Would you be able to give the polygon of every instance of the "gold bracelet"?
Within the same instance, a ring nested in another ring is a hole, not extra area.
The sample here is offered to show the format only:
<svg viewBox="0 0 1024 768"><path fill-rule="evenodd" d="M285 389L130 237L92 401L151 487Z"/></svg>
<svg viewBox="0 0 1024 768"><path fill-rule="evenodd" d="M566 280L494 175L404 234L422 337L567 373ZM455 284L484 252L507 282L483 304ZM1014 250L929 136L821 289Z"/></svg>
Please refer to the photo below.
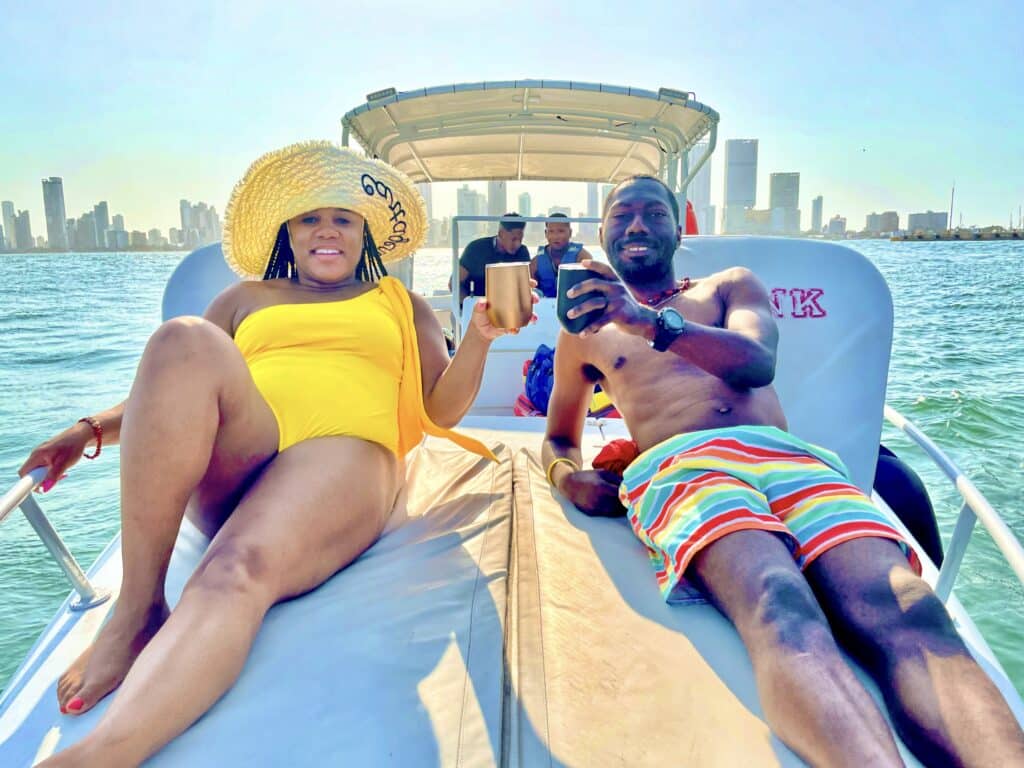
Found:
<svg viewBox="0 0 1024 768"><path fill-rule="evenodd" d="M565 457L558 457L551 462L547 468L546 475L548 481L550 485L555 485L552 475L553 470L557 464L562 463L570 464L574 471L580 471L580 466L575 463L572 459Z"/></svg>

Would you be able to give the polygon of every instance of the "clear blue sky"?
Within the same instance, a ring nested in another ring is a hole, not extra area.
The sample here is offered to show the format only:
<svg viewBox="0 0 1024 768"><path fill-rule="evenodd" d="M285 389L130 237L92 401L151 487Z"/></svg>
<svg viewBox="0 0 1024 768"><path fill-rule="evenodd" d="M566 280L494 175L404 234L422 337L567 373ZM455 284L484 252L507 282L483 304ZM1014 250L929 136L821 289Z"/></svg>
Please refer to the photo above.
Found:
<svg viewBox="0 0 1024 768"><path fill-rule="evenodd" d="M179 197L207 201L222 211L232 185L256 155L299 139L340 137L339 117L373 91L390 85L402 90L454 82L522 78L555 78L690 90L722 115L719 137L760 139L758 204L766 207L769 172L800 171L805 227L813 196L824 195L826 218L840 212L858 229L872 211L946 210L953 180L965 224L1006 224L1024 201L1024 17L1019 1L942 2L780 3L723 0L615 3L610 9L601 2L427 3L422 0L352 4L332 2L52 2L7 3L0 26L0 198L31 211L34 234L45 234L40 178L63 176L68 216L77 216L101 199L109 200L111 213L124 213L128 229L177 226ZM582 207L583 190L534 185L535 208L559 202ZM714 155L712 201L721 202L722 150ZM435 216L455 206L451 186L435 193Z"/></svg>

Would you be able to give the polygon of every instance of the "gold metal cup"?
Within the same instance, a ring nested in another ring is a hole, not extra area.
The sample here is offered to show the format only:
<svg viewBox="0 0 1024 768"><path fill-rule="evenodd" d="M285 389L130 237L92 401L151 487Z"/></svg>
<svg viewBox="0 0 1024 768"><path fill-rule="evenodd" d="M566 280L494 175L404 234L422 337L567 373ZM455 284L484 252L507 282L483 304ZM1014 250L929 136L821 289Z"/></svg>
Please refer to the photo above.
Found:
<svg viewBox="0 0 1024 768"><path fill-rule="evenodd" d="M504 262L487 264L485 274L485 294L488 305L487 313L490 321L494 326L509 330L522 328L529 323L533 313L532 291L530 284L530 266L528 262Z"/></svg>

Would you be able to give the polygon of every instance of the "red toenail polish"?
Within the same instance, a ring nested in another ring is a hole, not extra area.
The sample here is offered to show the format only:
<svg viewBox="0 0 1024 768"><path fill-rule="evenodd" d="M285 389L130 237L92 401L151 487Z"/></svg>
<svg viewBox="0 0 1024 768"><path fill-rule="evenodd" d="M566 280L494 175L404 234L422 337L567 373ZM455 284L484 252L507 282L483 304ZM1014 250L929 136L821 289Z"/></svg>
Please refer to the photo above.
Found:
<svg viewBox="0 0 1024 768"><path fill-rule="evenodd" d="M67 709L77 712L77 711L81 710L84 705L84 701L80 698L76 697L69 702L67 706Z"/></svg>

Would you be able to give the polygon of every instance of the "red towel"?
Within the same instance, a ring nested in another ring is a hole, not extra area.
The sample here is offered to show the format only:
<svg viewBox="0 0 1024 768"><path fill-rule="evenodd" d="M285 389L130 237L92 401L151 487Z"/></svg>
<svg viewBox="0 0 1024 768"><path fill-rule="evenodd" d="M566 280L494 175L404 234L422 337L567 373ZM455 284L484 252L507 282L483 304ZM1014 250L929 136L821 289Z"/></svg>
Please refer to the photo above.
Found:
<svg viewBox="0 0 1024 768"><path fill-rule="evenodd" d="M621 476L625 470L639 454L639 449L636 442L628 439L615 439L605 445L594 459L592 465L594 469L607 469Z"/></svg>

